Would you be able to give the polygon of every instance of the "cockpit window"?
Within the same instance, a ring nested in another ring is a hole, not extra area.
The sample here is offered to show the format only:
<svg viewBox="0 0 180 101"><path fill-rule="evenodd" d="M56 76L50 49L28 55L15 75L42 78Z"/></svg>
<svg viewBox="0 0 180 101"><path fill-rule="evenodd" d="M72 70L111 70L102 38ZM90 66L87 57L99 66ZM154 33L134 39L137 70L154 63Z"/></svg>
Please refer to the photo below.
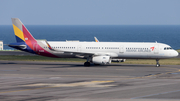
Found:
<svg viewBox="0 0 180 101"><path fill-rule="evenodd" d="M170 47L164 47L164 50L172 50L172 48Z"/></svg>

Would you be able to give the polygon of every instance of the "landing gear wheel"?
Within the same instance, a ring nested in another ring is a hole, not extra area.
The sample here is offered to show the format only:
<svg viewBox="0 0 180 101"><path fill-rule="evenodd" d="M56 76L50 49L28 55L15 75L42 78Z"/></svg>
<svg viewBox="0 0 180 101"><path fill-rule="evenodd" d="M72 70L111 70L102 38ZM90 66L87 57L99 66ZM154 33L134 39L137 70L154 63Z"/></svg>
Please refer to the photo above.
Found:
<svg viewBox="0 0 180 101"><path fill-rule="evenodd" d="M156 64L156 67L160 67L160 64Z"/></svg>
<svg viewBox="0 0 180 101"><path fill-rule="evenodd" d="M84 66L90 66L90 62L86 62L85 61Z"/></svg>
<svg viewBox="0 0 180 101"><path fill-rule="evenodd" d="M160 67L159 60L160 59L156 59L156 67Z"/></svg>

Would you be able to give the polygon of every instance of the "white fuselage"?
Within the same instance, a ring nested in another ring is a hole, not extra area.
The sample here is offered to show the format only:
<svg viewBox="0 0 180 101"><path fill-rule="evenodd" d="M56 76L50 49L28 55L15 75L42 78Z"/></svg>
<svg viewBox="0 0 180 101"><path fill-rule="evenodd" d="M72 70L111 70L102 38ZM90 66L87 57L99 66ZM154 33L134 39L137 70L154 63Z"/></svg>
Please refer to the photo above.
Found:
<svg viewBox="0 0 180 101"><path fill-rule="evenodd" d="M86 56L86 52L87 54L91 54L91 53L98 56L110 56L111 58L136 59L161 59L170 58L178 56L178 52L174 50L168 45L161 43L156 43L138 42L76 42L78 41L73 42L49 41L48 42L53 49L57 51L54 52L49 50L46 43L42 41L40 41L42 47L53 54L57 55L61 57L74 57L74 54L71 54L71 52L73 53L77 53L76 55L79 53L81 53L81 55ZM66 53L67 52L69 53Z"/></svg>

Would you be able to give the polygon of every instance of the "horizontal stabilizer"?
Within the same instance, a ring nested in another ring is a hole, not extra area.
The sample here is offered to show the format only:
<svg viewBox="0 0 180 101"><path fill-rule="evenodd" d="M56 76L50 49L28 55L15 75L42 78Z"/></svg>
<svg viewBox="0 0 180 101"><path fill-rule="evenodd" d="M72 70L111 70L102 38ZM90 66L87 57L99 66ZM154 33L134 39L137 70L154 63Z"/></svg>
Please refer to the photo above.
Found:
<svg viewBox="0 0 180 101"><path fill-rule="evenodd" d="M26 49L28 47L26 45L22 44L14 43L8 44L9 48L10 47L21 49Z"/></svg>

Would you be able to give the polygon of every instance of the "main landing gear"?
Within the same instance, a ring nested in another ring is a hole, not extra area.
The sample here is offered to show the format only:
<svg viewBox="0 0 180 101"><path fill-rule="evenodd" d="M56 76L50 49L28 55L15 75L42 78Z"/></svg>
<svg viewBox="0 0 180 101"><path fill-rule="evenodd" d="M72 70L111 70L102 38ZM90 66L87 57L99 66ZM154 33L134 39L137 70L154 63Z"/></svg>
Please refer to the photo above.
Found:
<svg viewBox="0 0 180 101"><path fill-rule="evenodd" d="M90 66L90 62L86 62L85 61L84 66Z"/></svg>
<svg viewBox="0 0 180 101"><path fill-rule="evenodd" d="M90 57L88 57L86 63L85 61L84 66L88 67L89 65L90 67L90 62L89 61Z"/></svg>
<svg viewBox="0 0 180 101"><path fill-rule="evenodd" d="M156 67L160 67L159 60L160 59L156 59Z"/></svg>

